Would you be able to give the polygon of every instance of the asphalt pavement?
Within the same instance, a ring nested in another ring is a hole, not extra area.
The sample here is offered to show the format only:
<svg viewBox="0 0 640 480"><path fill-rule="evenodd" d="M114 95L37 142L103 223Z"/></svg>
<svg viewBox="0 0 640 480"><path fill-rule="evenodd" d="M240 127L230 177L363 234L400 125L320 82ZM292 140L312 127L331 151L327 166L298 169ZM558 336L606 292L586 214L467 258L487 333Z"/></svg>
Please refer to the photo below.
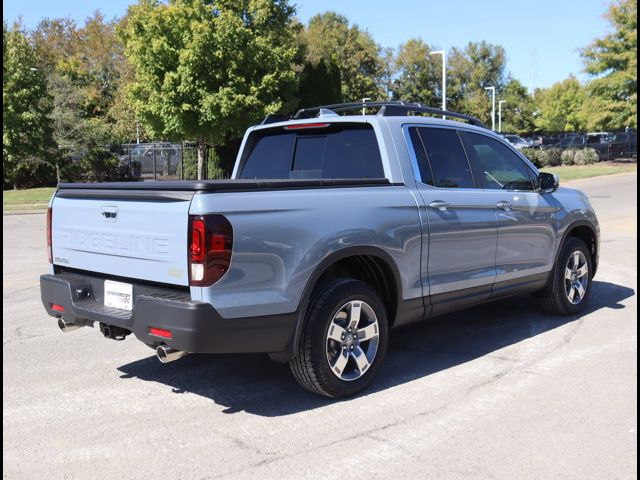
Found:
<svg viewBox="0 0 640 480"><path fill-rule="evenodd" d="M267 478L272 479L513 478L637 479L637 175L629 174L572 182L589 195L602 225L601 263L593 285L592 300L585 314L566 318L542 314L530 296L515 297L393 331L388 356L377 381L367 392L353 399L335 402L306 393L294 381L287 366L270 362L265 355L190 356L168 365L160 364L151 350L131 337L122 343L104 339L97 329L85 328L64 335L40 305L38 275L47 271L43 215L3 215L3 477L9 479L159 479Z"/></svg>

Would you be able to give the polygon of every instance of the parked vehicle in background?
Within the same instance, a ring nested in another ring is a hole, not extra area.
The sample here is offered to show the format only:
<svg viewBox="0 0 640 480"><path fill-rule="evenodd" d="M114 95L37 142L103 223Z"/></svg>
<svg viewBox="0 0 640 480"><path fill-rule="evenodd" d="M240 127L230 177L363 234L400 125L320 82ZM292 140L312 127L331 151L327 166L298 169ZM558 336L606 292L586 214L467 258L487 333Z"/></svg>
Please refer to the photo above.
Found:
<svg viewBox="0 0 640 480"><path fill-rule="evenodd" d="M587 145L586 135L580 134L574 134L561 139L557 145L558 148L564 148L562 149L571 148L583 148Z"/></svg>
<svg viewBox="0 0 640 480"><path fill-rule="evenodd" d="M532 145L528 142L522 138L516 135L508 134L503 136L505 137L504 138L512 144L515 148L519 149L526 148L530 148Z"/></svg>
<svg viewBox="0 0 640 480"><path fill-rule="evenodd" d="M575 316L587 306L598 261L600 239L598 221L586 195L574 189L559 188L557 176L540 171L512 145L473 117L414 104L386 102L365 104L380 111L374 115L360 115L362 103L338 105L301 110L290 120L269 118L246 132L234 169L233 180L88 184L60 184L51 200L46 222L50 272L40 278L42 304L64 332L98 324L104 337L123 341L130 333L155 350L163 364L193 353L269 353L273 360L288 362L295 379L309 391L334 398L353 395L369 386L384 360L390 329L509 295L534 292L550 313ZM439 115L466 120L469 124L409 113ZM355 110L356 115L337 115Z"/></svg>
<svg viewBox="0 0 640 480"><path fill-rule="evenodd" d="M617 133L611 141L611 158L628 158L637 157L637 132L633 131L622 133Z"/></svg>
<svg viewBox="0 0 640 480"><path fill-rule="evenodd" d="M546 135L542 136L542 142L539 146L539 148L544 149L554 148L558 148L558 144L560 140L559 136L557 135Z"/></svg>
<svg viewBox="0 0 640 480"><path fill-rule="evenodd" d="M525 137L524 140L528 142L530 148L539 148L542 146L544 142L544 138L541 136L532 136L528 137Z"/></svg>
<svg viewBox="0 0 640 480"><path fill-rule="evenodd" d="M616 135L610 132L588 132L587 134L588 140L593 138L597 138L601 143L611 143L615 136ZM588 143L593 143L594 141L592 140Z"/></svg>
<svg viewBox="0 0 640 480"><path fill-rule="evenodd" d="M159 177L166 180L179 178L179 170L181 159L181 145L167 142L150 143L127 145L125 150L121 150L119 157L123 168L129 168L130 172L129 176L131 179L148 180L156 179Z"/></svg>
<svg viewBox="0 0 640 480"><path fill-rule="evenodd" d="M601 161L610 160L612 157L613 149L612 145L613 135L607 132L592 132L586 134L586 147L592 148L598 152L600 162Z"/></svg>

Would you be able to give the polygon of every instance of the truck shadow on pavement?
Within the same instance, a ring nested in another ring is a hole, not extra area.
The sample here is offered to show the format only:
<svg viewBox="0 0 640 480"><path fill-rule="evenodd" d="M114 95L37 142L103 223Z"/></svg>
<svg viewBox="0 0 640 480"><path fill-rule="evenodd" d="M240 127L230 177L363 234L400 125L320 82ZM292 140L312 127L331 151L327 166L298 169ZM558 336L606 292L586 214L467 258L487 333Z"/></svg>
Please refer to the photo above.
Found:
<svg viewBox="0 0 640 480"><path fill-rule="evenodd" d="M616 310L626 308L621 302L635 294L633 289L611 283L594 281L590 305L582 315L569 317L551 316L541 312L533 297L526 295L486 304L398 329L392 332L385 362L372 386L359 396L364 396L402 384L470 361L500 349L556 328L582 319L590 313L603 309ZM208 398L225 407L224 413L244 412L269 417L287 415L317 408L335 402L306 392L294 380L287 365L274 363L263 354L244 354L240 355L191 355L173 363L164 365L153 356L121 366L122 377L162 383L171 387L174 394L191 393Z"/></svg>

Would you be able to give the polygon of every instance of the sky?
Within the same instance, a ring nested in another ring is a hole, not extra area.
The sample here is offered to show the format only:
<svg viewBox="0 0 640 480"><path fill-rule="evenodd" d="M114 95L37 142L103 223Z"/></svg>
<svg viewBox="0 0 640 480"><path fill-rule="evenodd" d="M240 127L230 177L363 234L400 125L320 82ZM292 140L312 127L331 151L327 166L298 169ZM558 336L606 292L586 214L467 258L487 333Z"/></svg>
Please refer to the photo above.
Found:
<svg viewBox="0 0 640 480"><path fill-rule="evenodd" d="M485 40L505 47L507 55L507 70L530 89L539 87L544 88L573 74L581 80L587 80L578 50L608 32L610 27L604 16L609 2L604 0L439 0L291 0L297 7L297 17L305 23L315 14L330 10L343 14L353 23L368 31L380 46L395 48L408 39L418 37L435 48L448 50L452 47L464 47L468 42ZM131 0L3 0L4 19L11 23L20 17L27 28L34 28L41 18L70 17L80 23L98 9L109 19L124 15Z"/></svg>

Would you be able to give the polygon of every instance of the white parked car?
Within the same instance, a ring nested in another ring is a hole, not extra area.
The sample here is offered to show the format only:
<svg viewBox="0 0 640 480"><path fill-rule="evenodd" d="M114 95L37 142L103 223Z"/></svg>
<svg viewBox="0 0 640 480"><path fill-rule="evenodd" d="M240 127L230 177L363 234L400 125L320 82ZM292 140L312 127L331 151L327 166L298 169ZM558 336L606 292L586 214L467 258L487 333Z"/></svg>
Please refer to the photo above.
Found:
<svg viewBox="0 0 640 480"><path fill-rule="evenodd" d="M504 135L504 138L512 144L516 149L528 148L532 146L531 144L522 138L516 135Z"/></svg>

